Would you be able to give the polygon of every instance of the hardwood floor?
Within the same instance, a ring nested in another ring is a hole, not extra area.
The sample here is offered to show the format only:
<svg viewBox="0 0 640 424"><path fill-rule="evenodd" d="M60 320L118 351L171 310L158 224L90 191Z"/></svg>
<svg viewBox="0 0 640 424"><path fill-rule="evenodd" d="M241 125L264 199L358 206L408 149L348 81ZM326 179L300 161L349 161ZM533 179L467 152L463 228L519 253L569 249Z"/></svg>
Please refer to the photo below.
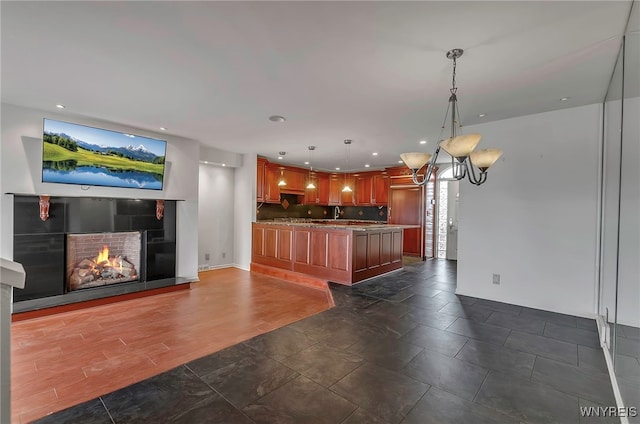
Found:
<svg viewBox="0 0 640 424"><path fill-rule="evenodd" d="M330 308L333 304L330 292L300 286L234 268L226 268L200 273L200 282L192 284L191 289L121 302L12 323L11 369L12 423L26 423L63 409L116 390L253 337Z"/></svg>

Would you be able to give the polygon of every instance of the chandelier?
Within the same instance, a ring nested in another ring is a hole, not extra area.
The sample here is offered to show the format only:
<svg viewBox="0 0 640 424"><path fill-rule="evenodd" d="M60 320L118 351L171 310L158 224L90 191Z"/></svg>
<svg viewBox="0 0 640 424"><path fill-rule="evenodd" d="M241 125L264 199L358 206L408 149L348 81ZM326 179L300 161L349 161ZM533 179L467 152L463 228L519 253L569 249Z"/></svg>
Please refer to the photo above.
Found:
<svg viewBox="0 0 640 424"><path fill-rule="evenodd" d="M502 156L502 151L498 149L492 149L474 150L480 141L482 135L475 133L457 136L457 130L463 126L459 121L459 113L457 101L456 72L456 61L463 53L463 49L454 49L446 52L446 58L453 60L452 86L440 137L433 154L419 152L403 153L399 156L405 164L412 172L412 181L418 185L423 185L430 180L440 149L444 149L451 157L453 176L457 181L467 177L472 184L479 185L483 184L487 178L487 170ZM450 115L450 137L443 140L442 136ZM420 181L418 172L427 164L425 176Z"/></svg>

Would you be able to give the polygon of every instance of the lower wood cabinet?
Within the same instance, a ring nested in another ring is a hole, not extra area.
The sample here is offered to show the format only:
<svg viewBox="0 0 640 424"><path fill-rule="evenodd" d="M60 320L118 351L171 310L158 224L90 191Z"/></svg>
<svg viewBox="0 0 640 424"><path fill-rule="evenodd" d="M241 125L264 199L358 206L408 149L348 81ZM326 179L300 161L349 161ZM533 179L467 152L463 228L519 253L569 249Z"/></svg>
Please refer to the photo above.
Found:
<svg viewBox="0 0 640 424"><path fill-rule="evenodd" d="M403 228L376 226L371 228L359 227L354 229L346 228L327 227L322 225L288 225L253 223L252 263L288 270L338 283L349 285L385 273L402 268Z"/></svg>

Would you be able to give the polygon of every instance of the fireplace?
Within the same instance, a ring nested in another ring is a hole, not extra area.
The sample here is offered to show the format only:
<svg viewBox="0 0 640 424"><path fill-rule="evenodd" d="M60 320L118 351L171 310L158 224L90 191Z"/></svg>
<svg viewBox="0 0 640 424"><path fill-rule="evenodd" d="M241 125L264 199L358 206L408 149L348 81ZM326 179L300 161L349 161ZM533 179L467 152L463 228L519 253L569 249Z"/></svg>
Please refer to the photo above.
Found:
<svg viewBox="0 0 640 424"><path fill-rule="evenodd" d="M157 201L152 199L95 198L87 197L50 197L49 218L43 222L40 215L39 196L14 194L13 260L22 264L27 275L24 289L13 290L13 312L24 312L130 294L173 286L183 282L176 275L176 200L164 200L164 215L159 220L157 214ZM105 260L97 256L102 252L112 264L110 269L99 271L100 279L92 270ZM124 270L129 272L119 272L121 259ZM78 267L74 281L69 280ZM108 254L104 254L104 246L108 247ZM122 236L122 241L115 241Z"/></svg>
<svg viewBox="0 0 640 424"><path fill-rule="evenodd" d="M134 281L139 280L141 261L141 231L130 231L128 232L120 232L85 234L67 234L66 239L66 292L89 288Z"/></svg>

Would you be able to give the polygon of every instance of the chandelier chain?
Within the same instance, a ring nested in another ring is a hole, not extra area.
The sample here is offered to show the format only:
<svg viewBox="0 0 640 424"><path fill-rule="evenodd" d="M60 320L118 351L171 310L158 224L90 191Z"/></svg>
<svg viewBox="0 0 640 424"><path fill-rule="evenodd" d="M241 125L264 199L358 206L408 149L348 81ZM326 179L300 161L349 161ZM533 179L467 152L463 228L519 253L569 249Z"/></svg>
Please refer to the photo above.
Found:
<svg viewBox="0 0 640 424"><path fill-rule="evenodd" d="M451 90L450 90L452 94L455 94L457 90L456 83L456 69L457 61L456 63L456 58L455 55L452 60L453 60L452 82L452 86Z"/></svg>

